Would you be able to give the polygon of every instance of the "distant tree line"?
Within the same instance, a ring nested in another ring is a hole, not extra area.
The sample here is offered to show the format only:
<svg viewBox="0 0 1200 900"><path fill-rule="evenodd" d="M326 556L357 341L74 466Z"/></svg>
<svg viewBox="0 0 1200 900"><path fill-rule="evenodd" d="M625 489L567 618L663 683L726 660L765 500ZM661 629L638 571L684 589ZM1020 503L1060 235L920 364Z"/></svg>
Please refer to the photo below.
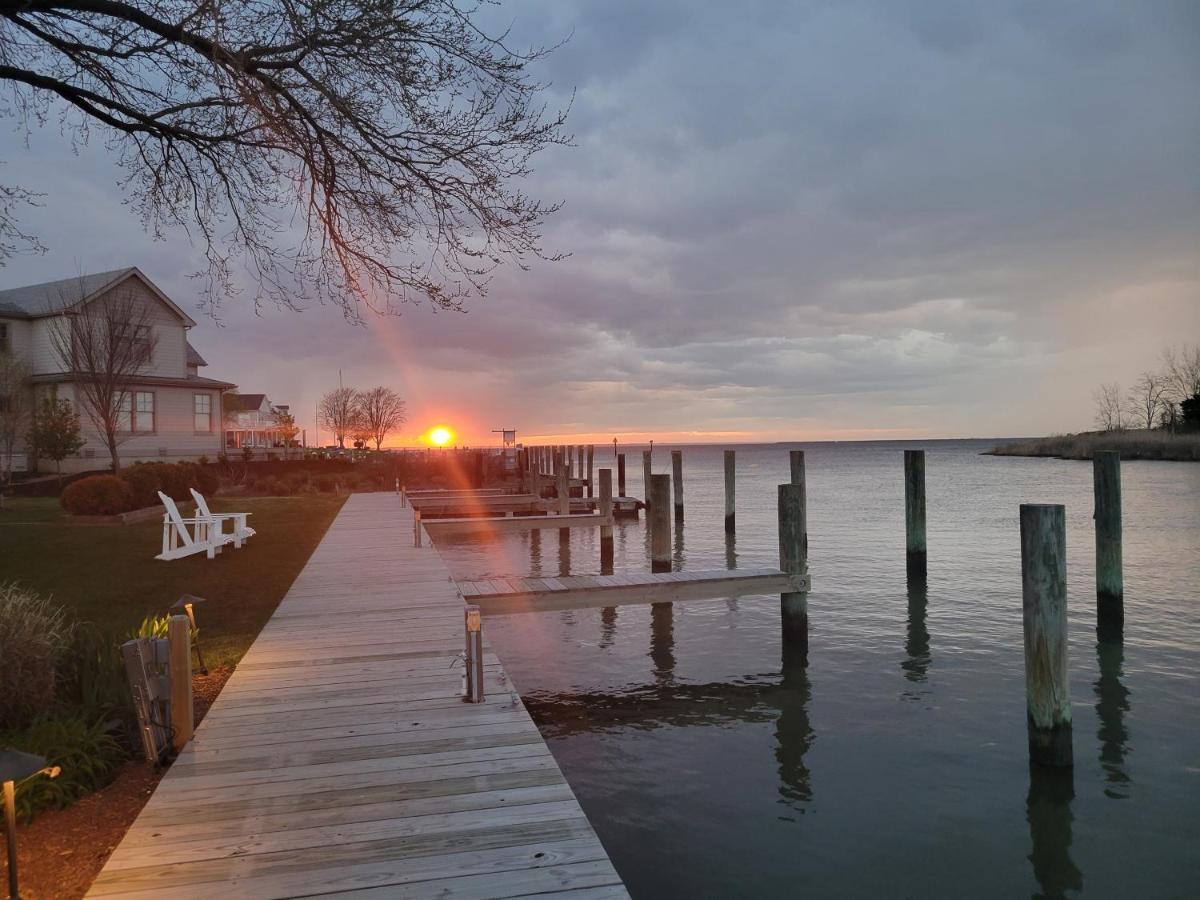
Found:
<svg viewBox="0 0 1200 900"><path fill-rule="evenodd" d="M1200 345L1169 347L1162 352L1160 371L1144 371L1126 393L1116 382L1102 384L1094 393L1095 424L1102 431L1121 431L1131 429L1151 430L1159 428L1171 431L1200 431Z"/></svg>
<svg viewBox="0 0 1200 900"><path fill-rule="evenodd" d="M378 451L388 434L397 431L407 418L405 401L391 388L379 386L363 391L348 387L339 387L323 395L318 405L318 424L333 433L340 448L345 449L347 436L352 442L352 446L363 450L372 441Z"/></svg>

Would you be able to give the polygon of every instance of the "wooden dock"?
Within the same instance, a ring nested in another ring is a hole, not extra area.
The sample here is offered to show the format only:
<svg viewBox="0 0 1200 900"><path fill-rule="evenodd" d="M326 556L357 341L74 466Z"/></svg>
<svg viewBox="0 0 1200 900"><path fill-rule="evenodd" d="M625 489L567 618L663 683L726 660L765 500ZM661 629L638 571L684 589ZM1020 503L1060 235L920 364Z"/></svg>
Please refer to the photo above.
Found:
<svg viewBox="0 0 1200 900"><path fill-rule="evenodd" d="M197 730L90 889L92 897L296 897L353 892L353 897L626 897L621 880L494 653L485 647L486 702L471 705L460 700L461 668L454 663L464 646L462 598L432 543L412 547L412 513L394 493L353 494Z"/></svg>
<svg viewBox="0 0 1200 900"><path fill-rule="evenodd" d="M436 537L448 534L501 534L543 529L572 528L595 528L613 524L612 518L592 513L557 515L553 514L525 516L445 518L423 520L423 524L429 536Z"/></svg>
<svg viewBox="0 0 1200 900"><path fill-rule="evenodd" d="M808 575L794 577L778 569L723 570L650 574L634 573L600 576L566 576L554 578L530 578L508 577L471 582L460 582L459 587L467 601L479 605L484 614L533 612L667 602L759 594L770 595L809 589Z"/></svg>

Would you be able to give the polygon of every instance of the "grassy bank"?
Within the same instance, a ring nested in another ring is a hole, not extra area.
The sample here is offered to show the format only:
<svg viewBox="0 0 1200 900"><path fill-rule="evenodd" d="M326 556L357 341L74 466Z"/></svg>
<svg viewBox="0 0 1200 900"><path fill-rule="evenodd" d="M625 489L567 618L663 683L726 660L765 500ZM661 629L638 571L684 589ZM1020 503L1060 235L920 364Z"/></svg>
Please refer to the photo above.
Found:
<svg viewBox="0 0 1200 900"><path fill-rule="evenodd" d="M342 496L311 494L297 497L214 499L213 511L248 511L257 534L240 550L229 546L213 561L199 555L169 562L154 560L161 547L162 524L157 522L123 526L75 526L63 515L56 498L10 498L0 512L0 578L17 582L53 600L80 621L94 622L107 632L122 635L137 627L146 615L162 615L181 594L192 593L208 600L197 612L206 662L211 666L233 665L241 658L319 542L344 501Z"/></svg>
<svg viewBox="0 0 1200 900"><path fill-rule="evenodd" d="M1200 434L1173 435L1164 431L1137 430L1118 432L1091 432L1053 436L1019 441L997 446L988 452L992 455L1063 458L1080 460L1091 459L1096 451L1118 451L1123 459L1183 461L1200 461Z"/></svg>

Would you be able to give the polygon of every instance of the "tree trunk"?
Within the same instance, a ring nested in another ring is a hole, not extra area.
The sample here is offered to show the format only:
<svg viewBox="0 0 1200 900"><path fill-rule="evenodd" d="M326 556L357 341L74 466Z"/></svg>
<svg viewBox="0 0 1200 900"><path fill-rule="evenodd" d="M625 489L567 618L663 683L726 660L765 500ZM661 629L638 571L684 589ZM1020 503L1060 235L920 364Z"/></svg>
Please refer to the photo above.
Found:
<svg viewBox="0 0 1200 900"><path fill-rule="evenodd" d="M118 450L118 446L114 432L108 431L106 434L106 443L110 454L112 470L114 474L120 471L120 460Z"/></svg>

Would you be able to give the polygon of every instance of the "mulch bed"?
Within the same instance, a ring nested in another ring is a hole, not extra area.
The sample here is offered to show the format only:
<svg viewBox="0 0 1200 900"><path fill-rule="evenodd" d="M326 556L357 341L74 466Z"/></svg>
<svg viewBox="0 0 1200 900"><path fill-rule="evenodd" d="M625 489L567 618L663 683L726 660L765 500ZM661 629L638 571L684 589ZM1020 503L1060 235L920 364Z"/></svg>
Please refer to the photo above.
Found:
<svg viewBox="0 0 1200 900"><path fill-rule="evenodd" d="M30 824L18 827L18 856L22 899L27 900L56 900L82 897L147 801L166 769L154 769L143 761L134 760L124 763L111 785L85 797L69 808L44 812ZM232 673L232 667L211 669L208 676L196 674L193 679L195 721L199 723ZM7 863L0 851L0 885L7 885Z"/></svg>

